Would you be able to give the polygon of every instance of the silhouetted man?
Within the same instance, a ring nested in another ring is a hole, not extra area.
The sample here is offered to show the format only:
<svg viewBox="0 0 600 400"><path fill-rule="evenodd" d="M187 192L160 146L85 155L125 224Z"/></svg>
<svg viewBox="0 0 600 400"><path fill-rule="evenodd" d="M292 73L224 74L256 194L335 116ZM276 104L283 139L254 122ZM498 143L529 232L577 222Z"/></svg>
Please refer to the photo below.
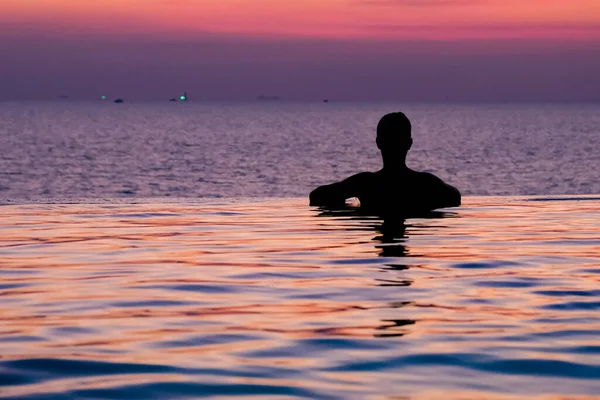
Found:
<svg viewBox="0 0 600 400"><path fill-rule="evenodd" d="M392 213L406 215L416 214L433 210L438 208L459 206L461 202L460 192L455 188L445 183L438 177L430 173L413 171L406 166L406 156L413 143L411 135L411 122L401 111L383 116L377 125L377 136L376 143L381 152L383 160L383 168L376 172L365 172L354 175L340 182L319 187L310 193L310 205L337 208L345 207L346 200L355 197L359 199L361 209L380 214L387 214Z"/></svg>

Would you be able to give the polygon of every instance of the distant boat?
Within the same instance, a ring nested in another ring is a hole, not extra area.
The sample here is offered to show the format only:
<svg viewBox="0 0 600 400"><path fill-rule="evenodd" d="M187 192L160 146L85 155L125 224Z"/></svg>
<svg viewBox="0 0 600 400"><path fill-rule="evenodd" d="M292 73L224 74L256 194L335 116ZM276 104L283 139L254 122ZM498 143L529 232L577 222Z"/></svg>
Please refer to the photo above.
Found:
<svg viewBox="0 0 600 400"><path fill-rule="evenodd" d="M323 101L324 103L328 103L330 101L328 99L324 99Z"/></svg>
<svg viewBox="0 0 600 400"><path fill-rule="evenodd" d="M262 101L276 101L280 100L280 98L279 96L261 95L256 98L256 99Z"/></svg>
<svg viewBox="0 0 600 400"><path fill-rule="evenodd" d="M119 99L114 100L114 103L118 103L118 104L126 102L121 98L117 98Z"/></svg>
<svg viewBox="0 0 600 400"><path fill-rule="evenodd" d="M177 102L177 99L176 98L173 98L169 99L169 102Z"/></svg>

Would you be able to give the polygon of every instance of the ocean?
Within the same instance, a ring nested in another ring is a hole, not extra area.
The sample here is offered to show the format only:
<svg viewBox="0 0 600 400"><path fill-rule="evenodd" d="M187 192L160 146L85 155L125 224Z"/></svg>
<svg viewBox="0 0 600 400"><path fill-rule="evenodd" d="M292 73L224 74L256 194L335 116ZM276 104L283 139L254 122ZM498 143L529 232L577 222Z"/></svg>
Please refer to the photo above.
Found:
<svg viewBox="0 0 600 400"><path fill-rule="evenodd" d="M597 168L600 152L600 105L432 105L256 102L252 103L161 103L119 104L95 102L83 103L65 101L52 103L0 103L0 198L64 197L68 198L129 197L304 197L316 186L341 179L358 171L380 169L381 161L375 142L375 127L380 117L387 112L403 110L412 121L414 144L407 163L414 169L433 172L468 195L600 194Z"/></svg>
<svg viewBox="0 0 600 400"><path fill-rule="evenodd" d="M599 105L422 105L311 103L131 104L65 103L0 103L0 385L0 399L188 399L192 398L321 399L590 399L600 395L600 188L596 171L600 114ZM407 162L414 168L433 172L463 191L463 206L441 210L422 218L386 221L349 210L332 212L308 206L307 194L314 186L338 180L356 171L379 169L373 129L382 113L403 109L413 121L415 146Z"/></svg>

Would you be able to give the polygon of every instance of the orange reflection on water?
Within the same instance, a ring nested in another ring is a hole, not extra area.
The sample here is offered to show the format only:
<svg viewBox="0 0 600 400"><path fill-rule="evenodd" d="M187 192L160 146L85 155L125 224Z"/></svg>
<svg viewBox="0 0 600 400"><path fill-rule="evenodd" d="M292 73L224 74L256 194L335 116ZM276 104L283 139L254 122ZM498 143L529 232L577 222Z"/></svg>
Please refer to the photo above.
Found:
<svg viewBox="0 0 600 400"><path fill-rule="evenodd" d="M470 368L456 361L468 356L474 366L464 385L475 377L499 393L498 385L523 377L519 362L564 362L587 367L595 362L597 355L580 350L595 345L600 322L595 316L600 278L600 208L597 201L530 201L520 198L467 198L463 207L428 218L389 222L347 213L330 213L308 208L303 200L278 200L259 202L200 202L123 204L3 205L3 225L0 229L0 336L0 361L46 359L89 360L195 368L194 372L178 372L187 376L209 368L220 371L214 379L275 384L306 382L325 391L340 390L351 382L376 381L381 384L356 388L372 394L390 393L401 382L410 393L427 395L429 388L419 377L430 361L419 364L420 358L441 357L443 368ZM21 395L99 384L91 377L88 383L66 376L58 384L55 380L9 390ZM297 380L288 376L250 377L246 371L275 366L296 370ZM114 381L144 384L146 377L133 373ZM494 374L496 364L515 362L515 369ZM465 378L446 376L441 368L439 385ZM547 378L534 375L526 377L535 388ZM567 374L561 377L566 389L575 384ZM372 366L369 374L360 368L360 361Z"/></svg>

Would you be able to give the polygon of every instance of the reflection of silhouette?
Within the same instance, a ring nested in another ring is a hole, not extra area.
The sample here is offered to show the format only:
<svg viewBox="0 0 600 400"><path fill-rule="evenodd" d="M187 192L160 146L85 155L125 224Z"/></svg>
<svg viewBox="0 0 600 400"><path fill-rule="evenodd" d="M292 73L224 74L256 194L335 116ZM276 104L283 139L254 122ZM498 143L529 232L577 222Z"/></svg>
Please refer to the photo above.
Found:
<svg viewBox="0 0 600 400"><path fill-rule="evenodd" d="M409 280L394 280L380 279L376 279L377 282L379 282L378 286L384 287L388 287L392 286L401 287L409 286L411 285L413 281ZM405 265L405 269L409 269Z"/></svg>
<svg viewBox="0 0 600 400"><path fill-rule="evenodd" d="M382 320L382 322L387 323L376 328L379 331L386 331L375 335L377 337L397 337L404 336L405 332L400 331L396 331L397 328L401 328L409 325L413 325L417 322L415 320L407 319L400 319L396 320Z"/></svg>
<svg viewBox="0 0 600 400"><path fill-rule="evenodd" d="M363 230L377 233L372 239L377 243L373 246L381 251L377 254L381 257L402 259L408 257L414 258L419 256L411 253L406 244L408 239L407 228L415 229L420 226L407 223L407 219L401 214L396 215L388 212L383 216L379 216L361 208L345 207L332 208L320 207L317 217L338 218L342 221L360 222L357 224L345 225L344 230ZM382 338L389 337L403 337L407 332L406 326L413 325L418 321L411 319L394 319L392 320L382 320L381 325L375 328L378 332L373 336ZM382 287L396 287L400 290L413 284L412 280L401 277L397 279L375 279L377 286ZM421 219L440 219L456 217L455 213L449 212L429 211L419 213L417 217ZM406 263L386 263L382 270L399 272L407 270L412 267ZM408 301L388 303L389 308L402 308L414 303Z"/></svg>
<svg viewBox="0 0 600 400"><path fill-rule="evenodd" d="M438 177L429 173L413 171L406 166L406 156L413 143L411 135L411 123L403 113L398 112L386 115L378 122L376 143L381 152L383 160L383 168L377 172L365 172L354 175L340 182L319 187L310 194L310 204L317 206L327 206L331 208L343 207L347 199L355 197L359 199L361 209L375 211L380 214L386 214L392 212L396 214L401 213L406 216L439 208L460 206L461 200L460 192L455 188L445 183Z"/></svg>
<svg viewBox="0 0 600 400"><path fill-rule="evenodd" d="M348 230L362 230L375 231L379 234L371 239L380 243L374 247L381 250L379 254L382 257L405 257L409 256L407 248L404 244L407 239L406 228L413 226L406 223L407 219L404 215L390 212L383 215L378 215L362 208L346 207L332 208L324 207L320 207L318 217L342 217L346 220L355 221L361 221L360 225L344 228ZM440 219L453 217L455 214L451 212L433 211L426 211L414 215L410 218L431 219ZM394 266L394 269L407 269L407 267ZM410 257L418 257L417 255L411 254Z"/></svg>
<svg viewBox="0 0 600 400"><path fill-rule="evenodd" d="M384 219L383 223L376 229L381 235L376 236L372 239L381 243L381 244L374 246L382 251L378 254L383 257L406 257L408 254L407 250L403 243L407 240L406 231L406 224L404 219Z"/></svg>

